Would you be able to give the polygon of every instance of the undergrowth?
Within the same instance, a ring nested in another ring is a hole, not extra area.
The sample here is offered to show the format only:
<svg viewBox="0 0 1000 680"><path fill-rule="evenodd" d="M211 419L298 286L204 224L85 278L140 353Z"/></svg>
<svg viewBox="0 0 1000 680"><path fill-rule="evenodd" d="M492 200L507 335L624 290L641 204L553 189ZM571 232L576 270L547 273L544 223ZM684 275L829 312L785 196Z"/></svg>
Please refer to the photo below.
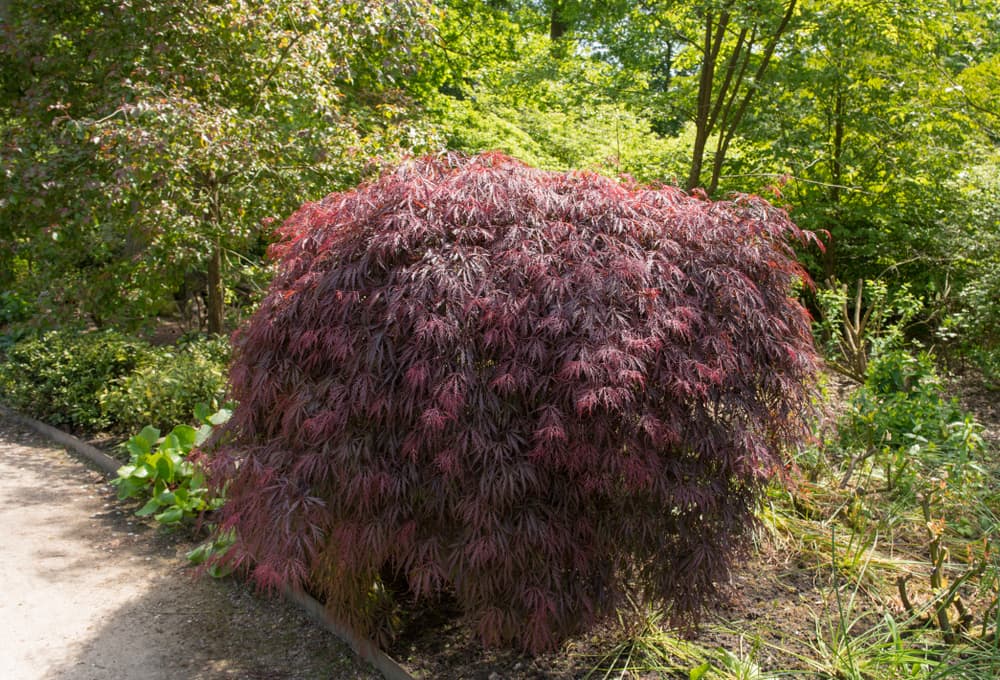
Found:
<svg viewBox="0 0 1000 680"><path fill-rule="evenodd" d="M838 298L849 317L842 339L827 335L842 367L864 368L855 385L828 384L812 444L797 451L793 486L773 486L758 508L757 557L779 580L799 576L811 584L797 587L798 604L788 595L784 619L744 609L742 618L720 614L692 639L670 630L651 612L637 617L642 625L622 623L619 642L595 664L591 677L762 678L790 677L841 680L1000 678L1000 560L996 554L1000 528L1000 471L976 420L947 396L933 355L906 343L898 321L911 315L912 299L903 311L886 310L866 317L882 319L888 330L873 341L856 332L867 313L850 309ZM876 286L873 300L886 305L885 289ZM829 315L822 324L835 335L836 323Z"/></svg>
<svg viewBox="0 0 1000 680"><path fill-rule="evenodd" d="M217 427L227 422L232 414L228 407L212 411L206 404L198 404L194 415L200 425L197 429L187 424L176 425L162 438L158 429L148 425L123 445L130 455L129 462L118 469L116 478L111 482L117 487L119 499L138 499L145 502L135 514L141 517L151 517L165 527L187 526L197 533L214 529L211 514L225 503L225 493L213 492L206 483L204 470L196 454L197 449L208 442ZM202 565L226 553L236 542L235 531L225 531L207 540L188 553L188 560L194 565ZM231 570L221 565L207 564L207 572L214 577L228 575Z"/></svg>

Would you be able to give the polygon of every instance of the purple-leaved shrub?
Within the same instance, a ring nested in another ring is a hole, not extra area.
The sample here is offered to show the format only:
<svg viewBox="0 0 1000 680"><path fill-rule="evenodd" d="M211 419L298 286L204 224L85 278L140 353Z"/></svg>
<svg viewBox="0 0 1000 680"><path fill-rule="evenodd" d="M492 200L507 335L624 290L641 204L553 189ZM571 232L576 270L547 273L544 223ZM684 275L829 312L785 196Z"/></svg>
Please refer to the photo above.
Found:
<svg viewBox="0 0 1000 680"><path fill-rule="evenodd" d="M816 364L808 315L789 293L796 280L805 277L788 242L807 238L782 211L754 196L710 203L673 188L642 189L594 174L542 172L496 153L469 158L449 155L410 160L370 184L305 205L286 222L274 252L280 267L264 303L236 338L231 395L240 402L210 463L216 485L228 489L220 530L236 529L241 542L225 558L266 586L308 587L323 596L332 612L361 631L373 632L373 588L382 573L396 573L417 597L451 593L484 643L516 645L533 652L549 649L613 611L629 590L669 606L676 621L691 621L716 592L752 523L754 504L766 482L784 469L785 451L805 434L804 419Z"/></svg>

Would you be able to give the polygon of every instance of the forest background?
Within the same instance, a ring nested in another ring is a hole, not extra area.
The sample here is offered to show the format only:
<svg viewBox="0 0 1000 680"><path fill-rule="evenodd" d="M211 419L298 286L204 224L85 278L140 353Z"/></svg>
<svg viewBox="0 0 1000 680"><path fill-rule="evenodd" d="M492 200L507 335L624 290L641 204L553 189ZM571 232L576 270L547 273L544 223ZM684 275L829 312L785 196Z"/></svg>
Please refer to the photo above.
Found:
<svg viewBox="0 0 1000 680"><path fill-rule="evenodd" d="M162 2L4 2L0 62L0 281L9 315L135 328L195 302L204 328L217 333L256 300L269 275L263 256L273 228L303 202L355 185L406 154L501 149L527 163L549 169L581 169L704 190L713 197L759 191L788 208L799 226L828 235L826 253L804 253L817 283L877 278L916 294L936 323L926 329L988 354L997 344L998 251L1000 96L1000 12L996 2L714 2L539 0L422 2Z"/></svg>

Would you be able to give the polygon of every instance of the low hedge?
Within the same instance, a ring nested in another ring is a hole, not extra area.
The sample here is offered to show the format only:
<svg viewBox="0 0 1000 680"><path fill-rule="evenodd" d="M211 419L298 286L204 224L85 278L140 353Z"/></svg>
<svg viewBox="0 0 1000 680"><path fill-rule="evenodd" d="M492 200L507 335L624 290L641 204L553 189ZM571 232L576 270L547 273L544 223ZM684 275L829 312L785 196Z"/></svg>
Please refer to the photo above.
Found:
<svg viewBox="0 0 1000 680"><path fill-rule="evenodd" d="M100 395L102 410L120 428L130 432L149 425L167 432L173 424L190 422L197 403L208 403L217 407L221 403L226 387L226 366L228 359L228 342L223 339L202 339L175 347L157 348L151 361L139 367L127 376L120 378Z"/></svg>
<svg viewBox="0 0 1000 680"><path fill-rule="evenodd" d="M60 329L22 340L7 349L5 360L0 366L0 400L21 411L54 425L84 432L127 432L149 424L167 429L166 424L189 421L198 402L219 402L225 390L225 369L228 356L228 343L221 339L200 339L169 347L155 347L143 340L112 330L82 332L75 329Z"/></svg>

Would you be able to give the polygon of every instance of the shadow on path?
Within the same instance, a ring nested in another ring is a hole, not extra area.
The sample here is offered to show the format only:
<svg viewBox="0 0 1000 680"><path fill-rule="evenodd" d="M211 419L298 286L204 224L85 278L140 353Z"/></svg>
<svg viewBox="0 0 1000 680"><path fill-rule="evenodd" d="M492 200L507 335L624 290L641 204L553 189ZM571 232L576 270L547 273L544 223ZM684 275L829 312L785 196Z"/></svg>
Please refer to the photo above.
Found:
<svg viewBox="0 0 1000 680"><path fill-rule="evenodd" d="M119 503L105 477L23 427L0 417L0 577L6 596L0 599L0 676L6 680L169 680L188 678L306 679L379 678L374 670L361 665L349 650L283 600L259 598L238 582L193 578L182 556L191 547L183 535L164 532L131 515L137 506Z"/></svg>

